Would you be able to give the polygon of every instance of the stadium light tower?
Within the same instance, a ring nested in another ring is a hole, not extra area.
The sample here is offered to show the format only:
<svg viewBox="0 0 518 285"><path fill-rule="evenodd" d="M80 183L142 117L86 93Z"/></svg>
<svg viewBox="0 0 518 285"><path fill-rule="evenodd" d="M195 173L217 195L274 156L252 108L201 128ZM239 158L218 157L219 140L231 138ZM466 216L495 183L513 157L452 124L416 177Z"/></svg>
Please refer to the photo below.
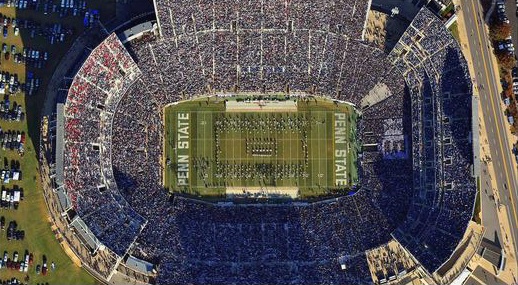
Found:
<svg viewBox="0 0 518 285"><path fill-rule="evenodd" d="M399 8L397 7L393 7L395 8L391 9L391 17L395 17L394 16L399 14Z"/></svg>

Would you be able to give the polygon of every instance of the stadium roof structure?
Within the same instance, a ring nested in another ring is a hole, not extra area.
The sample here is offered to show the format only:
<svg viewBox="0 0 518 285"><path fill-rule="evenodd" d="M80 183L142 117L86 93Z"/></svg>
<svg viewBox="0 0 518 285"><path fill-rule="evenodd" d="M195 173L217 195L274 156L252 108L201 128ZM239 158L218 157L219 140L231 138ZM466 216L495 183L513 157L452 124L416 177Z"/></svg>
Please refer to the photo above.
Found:
<svg viewBox="0 0 518 285"><path fill-rule="evenodd" d="M56 157L55 161L56 163L56 183L59 185L63 185L64 181L64 144L65 140L64 139L65 133L64 126L65 122L64 111L64 104L57 104L56 109L56 151L55 149Z"/></svg>
<svg viewBox="0 0 518 285"><path fill-rule="evenodd" d="M389 55L361 40L370 1L255 1L243 3L233 0L200 2L155 0L160 36L129 42L126 47L113 33L92 51L74 78L64 108L64 136L56 138L63 141L63 184L77 217L71 223L88 247L96 250L103 244L116 261L129 254L158 264L157 284L195 283L306 284L324 283L367 284L371 282L364 251L396 239L431 273L448 260L462 237L473 212L476 191L472 139L472 87L465 60L457 43L439 19L425 8L419 12ZM270 92L299 93L347 101L362 109L359 138L363 144L378 146L364 150L361 160L361 188L353 195L307 204L258 205L216 204L175 195L171 198L161 185L160 150L163 127L161 112L163 106L176 101L221 93L234 94L247 91L266 94ZM386 147L395 132L406 136L411 145L408 156L394 158ZM118 263L96 273L110 279Z"/></svg>
<svg viewBox="0 0 518 285"><path fill-rule="evenodd" d="M144 274L148 274L152 273L154 269L154 265L153 264L137 258L133 256L129 256L126 261L125 264L127 267L131 268L136 271Z"/></svg>
<svg viewBox="0 0 518 285"><path fill-rule="evenodd" d="M88 247L91 252L94 253L98 250L101 245L99 241L95 236L89 229L89 228L80 217L76 217L70 224L75 230L76 233L87 247Z"/></svg>
<svg viewBox="0 0 518 285"><path fill-rule="evenodd" d="M125 30L119 34L118 35L121 41L121 42L125 43L135 38L137 38L143 34L143 33L151 31L153 28L153 23L152 21L149 21L142 23Z"/></svg>
<svg viewBox="0 0 518 285"><path fill-rule="evenodd" d="M485 238L484 238L479 249L479 253L481 257L485 259L489 262L497 269L500 271L502 269L504 261L503 251L501 247L495 243Z"/></svg>

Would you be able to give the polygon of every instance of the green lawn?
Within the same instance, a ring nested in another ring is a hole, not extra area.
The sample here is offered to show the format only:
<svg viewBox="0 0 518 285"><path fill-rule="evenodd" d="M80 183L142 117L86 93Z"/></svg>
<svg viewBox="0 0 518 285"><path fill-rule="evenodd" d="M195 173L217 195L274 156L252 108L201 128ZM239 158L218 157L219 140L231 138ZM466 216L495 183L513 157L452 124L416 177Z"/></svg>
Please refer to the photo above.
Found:
<svg viewBox="0 0 518 285"><path fill-rule="evenodd" d="M449 29L455 39L460 43L460 40L458 28L458 24L459 23L455 22L449 27Z"/></svg>
<svg viewBox="0 0 518 285"><path fill-rule="evenodd" d="M24 198L17 210L0 210L0 215L5 217L7 222L14 220L18 223L18 228L25 231L25 241L7 241L5 231L0 232L0 252L2 256L5 250L12 259L13 252L17 250L21 257L26 250L34 254L34 265L30 267L28 273L22 273L4 268L0 269L0 280L16 277L23 282L28 274L30 284L44 283L55 284L96 284L94 278L80 268L74 265L61 248L52 231L42 192L37 159L37 148L39 137L40 116L47 84L60 60L71 46L75 38L84 31L81 17L68 17L60 20L56 13L45 15L41 12L30 10L22 10L18 11L13 7L1 7L0 12L3 16L31 19L43 25L58 22L73 27L75 33L68 37L65 42L52 45L42 36L31 38L27 29L20 29L20 36L14 36L13 27L9 27L9 36L1 41L9 46L15 45L19 53L24 47L28 47L49 52L49 59L46 66L41 69L29 68L22 64L15 64L12 58L8 60L2 55L0 61L0 70L18 74L18 78L21 82L25 82L27 72L32 72L36 78L41 78L41 83L39 91L31 97L27 97L22 94L10 97L11 104L15 102L23 107L27 114L25 122L12 122L0 121L0 127L4 130L16 130L25 132L27 136L25 148L25 154L23 158L13 151L0 150L0 158L9 160L16 160L20 162L22 174L22 180L15 183L12 182L4 186L10 189L15 185L23 188ZM115 11L115 0L89 0L88 4L90 8L99 9L101 13L101 20L106 21L114 17ZM35 270L35 264L41 264L44 254L49 263L53 261L56 265L56 271L49 271L48 276L36 275ZM60 1L56 0L53 2L59 5Z"/></svg>
<svg viewBox="0 0 518 285"><path fill-rule="evenodd" d="M452 3L450 3L441 14L442 18L443 17L449 16L447 15L451 13L454 12L454 4Z"/></svg>
<svg viewBox="0 0 518 285"><path fill-rule="evenodd" d="M358 148L356 144L355 131L357 115L351 106L344 104L337 104L322 99L314 100L299 100L296 104L296 112L225 112L225 103L214 98L202 98L166 107L165 114L166 134L165 148L166 158L165 185L171 191L211 198L220 198L224 197L226 187L298 187L301 199L333 194L339 189L349 188L358 181L356 165ZM345 134L343 141L336 140L335 127L336 118L340 118ZM337 178L348 182L344 185L336 186ZM340 151L346 157L338 159L335 151Z"/></svg>
<svg viewBox="0 0 518 285"><path fill-rule="evenodd" d="M5 231L0 232L0 253L7 251L11 259L14 251L18 251L21 257L26 249L34 254L34 265L29 268L28 274L32 284L46 282L50 284L96 284L95 280L87 273L73 264L69 258L64 252L52 233L48 219L48 214L41 191L41 184L37 172L37 163L34 148L30 147L22 159L17 154L3 153L3 156L12 159L20 160L22 168L23 180L19 183L11 183L5 186L11 188L14 184L22 187L24 191L24 199L17 210L1 210L0 215L4 216L7 222L14 220L18 223L18 228L26 232L24 241L7 241L6 235ZM56 265L56 270L51 272L46 276L38 275L35 272L35 264L41 264L43 256L45 254L49 262L54 262ZM5 279L15 277L23 281L27 273L23 273L2 268L0 271L0 279Z"/></svg>

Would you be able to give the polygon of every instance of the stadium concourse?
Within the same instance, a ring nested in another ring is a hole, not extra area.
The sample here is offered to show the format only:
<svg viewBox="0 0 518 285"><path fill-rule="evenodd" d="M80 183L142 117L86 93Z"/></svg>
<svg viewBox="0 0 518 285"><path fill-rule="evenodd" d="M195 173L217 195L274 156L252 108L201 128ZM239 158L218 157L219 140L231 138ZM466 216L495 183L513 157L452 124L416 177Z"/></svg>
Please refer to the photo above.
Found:
<svg viewBox="0 0 518 285"><path fill-rule="evenodd" d="M370 1L273 1L203 0L194 5L189 1L155 0L159 35L149 33L124 45L115 34L111 34L93 50L74 77L64 104L57 104L56 152L50 160L55 170L55 192L64 216L84 247L96 258L80 256L85 266L107 281L129 255L156 265L156 278L149 281L161 284L275 284L279 283L316 284L327 283L372 284L365 253L396 238L429 273L435 272L450 256L462 237L472 214L476 189L473 172L471 84L465 61L456 42L438 18L426 8L421 9L393 50L388 55L361 40ZM169 103L205 95L230 94L246 91L264 93L273 92L302 93L350 102L362 111L358 132L363 148L360 164L360 187L354 195L311 203L302 201L280 204L254 204L214 203L168 194L161 181L163 127L161 110ZM395 155L391 146L395 137L405 136L407 155ZM372 90L385 89L374 97Z"/></svg>

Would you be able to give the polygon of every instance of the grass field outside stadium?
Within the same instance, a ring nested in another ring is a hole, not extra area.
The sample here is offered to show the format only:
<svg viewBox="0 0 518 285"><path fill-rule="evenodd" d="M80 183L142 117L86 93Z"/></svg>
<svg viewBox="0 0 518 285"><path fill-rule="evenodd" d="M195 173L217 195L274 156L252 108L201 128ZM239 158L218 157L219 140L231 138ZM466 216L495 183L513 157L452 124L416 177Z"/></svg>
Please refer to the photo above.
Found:
<svg viewBox="0 0 518 285"><path fill-rule="evenodd" d="M356 137L356 124L358 116L353 106L321 98L311 97L261 96L244 95L229 97L206 97L177 103L167 106L164 111L165 130L164 143L164 186L171 191L211 199L217 199L233 197L258 198L288 197L306 199L348 193L358 181L357 161L359 148Z"/></svg>

